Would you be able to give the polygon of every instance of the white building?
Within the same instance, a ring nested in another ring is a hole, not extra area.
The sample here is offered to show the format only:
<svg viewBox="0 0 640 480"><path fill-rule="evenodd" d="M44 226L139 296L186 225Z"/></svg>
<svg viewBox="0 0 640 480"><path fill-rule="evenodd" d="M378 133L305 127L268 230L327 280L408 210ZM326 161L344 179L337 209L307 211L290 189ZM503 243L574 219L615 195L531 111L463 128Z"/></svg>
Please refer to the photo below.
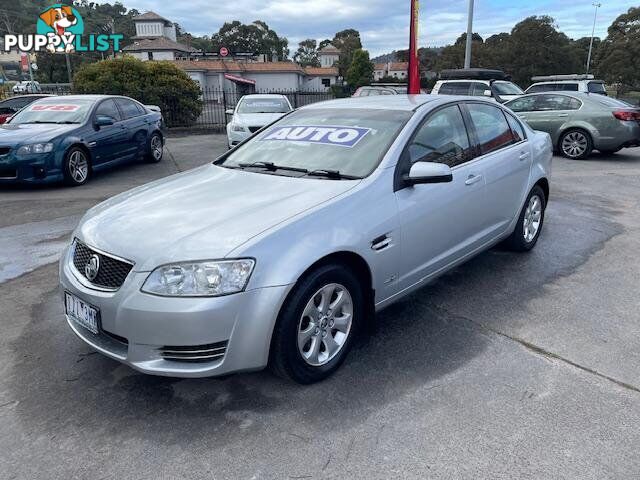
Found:
<svg viewBox="0 0 640 480"><path fill-rule="evenodd" d="M384 77L392 77L399 81L408 79L408 62L389 62L387 63L378 63L374 65L374 82L379 81Z"/></svg>
<svg viewBox="0 0 640 480"><path fill-rule="evenodd" d="M340 50L331 44L326 45L326 46L319 50L318 55L320 62L320 66L326 68L332 67L338 62L340 54Z"/></svg>
<svg viewBox="0 0 640 480"><path fill-rule="evenodd" d="M337 82L338 74L337 68L318 68L312 67L304 68L294 62L241 62L225 60L179 60L174 63L183 70L204 89L211 89L218 93L227 92L249 93L275 91L279 92L288 91L301 91L308 92L325 91Z"/></svg>
<svg viewBox="0 0 640 480"><path fill-rule="evenodd" d="M154 12L147 12L134 18L136 30L136 36L132 37L133 43L123 48L123 52L144 61L149 60L175 60L176 58L197 50L191 47L177 42L176 31L174 23L162 17Z"/></svg>

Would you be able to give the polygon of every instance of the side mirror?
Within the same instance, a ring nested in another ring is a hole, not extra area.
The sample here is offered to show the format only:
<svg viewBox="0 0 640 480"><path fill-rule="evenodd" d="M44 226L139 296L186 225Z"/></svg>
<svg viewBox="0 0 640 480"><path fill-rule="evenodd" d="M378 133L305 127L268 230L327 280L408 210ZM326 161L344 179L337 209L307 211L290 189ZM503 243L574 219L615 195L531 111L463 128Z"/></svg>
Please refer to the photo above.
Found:
<svg viewBox="0 0 640 480"><path fill-rule="evenodd" d="M490 97L492 97L492 91L490 90L484 90L483 92L483 96Z"/></svg>
<svg viewBox="0 0 640 480"><path fill-rule="evenodd" d="M424 184L445 183L452 182L453 176L451 169L448 165L442 163L428 162L422 162L418 161L412 165L409 173L404 178L405 182L410 185Z"/></svg>
<svg viewBox="0 0 640 480"><path fill-rule="evenodd" d="M100 127L113 125L115 122L113 118L109 116L103 115L97 115L94 123L96 127Z"/></svg>
<svg viewBox="0 0 640 480"><path fill-rule="evenodd" d="M228 115L232 115L234 114L234 110L232 109L228 109L224 112Z"/></svg>

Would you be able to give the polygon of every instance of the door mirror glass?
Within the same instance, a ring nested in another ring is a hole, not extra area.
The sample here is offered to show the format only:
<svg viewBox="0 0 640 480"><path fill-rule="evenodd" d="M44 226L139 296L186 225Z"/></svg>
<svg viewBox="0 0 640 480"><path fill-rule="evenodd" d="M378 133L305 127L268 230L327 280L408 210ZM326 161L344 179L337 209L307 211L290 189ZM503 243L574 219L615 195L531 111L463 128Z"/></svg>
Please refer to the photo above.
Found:
<svg viewBox="0 0 640 480"><path fill-rule="evenodd" d="M491 97L492 95L492 91L490 90L484 90L483 93L484 96L487 97Z"/></svg>
<svg viewBox="0 0 640 480"><path fill-rule="evenodd" d="M97 115L95 121L95 125L98 127L108 126L112 125L116 122L115 121L112 117L105 115Z"/></svg>
<svg viewBox="0 0 640 480"><path fill-rule="evenodd" d="M232 115L234 114L234 110L232 109L227 109L225 113L228 115Z"/></svg>
<svg viewBox="0 0 640 480"><path fill-rule="evenodd" d="M407 176L406 174L405 181L411 185L422 184L445 183L453 181L453 176L451 168L447 165L443 163L425 162L420 162L420 161L413 164Z"/></svg>

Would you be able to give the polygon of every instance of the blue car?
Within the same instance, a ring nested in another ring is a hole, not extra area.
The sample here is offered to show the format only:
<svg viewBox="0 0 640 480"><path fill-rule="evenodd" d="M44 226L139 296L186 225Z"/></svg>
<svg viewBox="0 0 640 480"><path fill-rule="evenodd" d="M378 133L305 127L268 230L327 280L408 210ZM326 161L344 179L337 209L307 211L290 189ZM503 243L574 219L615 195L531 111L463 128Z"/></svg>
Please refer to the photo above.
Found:
<svg viewBox="0 0 640 480"><path fill-rule="evenodd" d="M164 137L162 131L162 117L158 109L144 105L127 97L103 95L53 96L37 101L19 111L5 124L0 126L0 183L40 183L62 181L72 186L85 184L94 171L142 157L149 162L160 162L163 156Z"/></svg>

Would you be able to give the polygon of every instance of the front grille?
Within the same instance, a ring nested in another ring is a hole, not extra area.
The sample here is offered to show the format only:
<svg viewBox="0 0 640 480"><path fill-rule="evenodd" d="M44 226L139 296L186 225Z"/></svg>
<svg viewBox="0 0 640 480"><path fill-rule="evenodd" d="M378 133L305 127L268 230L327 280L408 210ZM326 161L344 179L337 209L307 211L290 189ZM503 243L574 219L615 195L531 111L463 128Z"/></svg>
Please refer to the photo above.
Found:
<svg viewBox="0 0 640 480"><path fill-rule="evenodd" d="M254 133L263 127L257 126L250 126L248 128L251 133Z"/></svg>
<svg viewBox="0 0 640 480"><path fill-rule="evenodd" d="M11 151L11 147L0 147L0 156L6 155Z"/></svg>
<svg viewBox="0 0 640 480"><path fill-rule="evenodd" d="M4 168L0 168L0 178L11 179L17 178L17 171L16 169Z"/></svg>
<svg viewBox="0 0 640 480"><path fill-rule="evenodd" d="M80 275L90 283L97 287L110 290L117 290L124 282L127 276L133 268L133 264L124 260L120 260L92 249L78 240L75 240L73 256L73 264ZM92 281L86 275L85 268L89 260L95 254L99 260L99 267L97 275Z"/></svg>
<svg viewBox="0 0 640 480"><path fill-rule="evenodd" d="M166 360L195 363L202 362L208 362L222 360L226 352L228 341L223 341L212 344L193 346L164 346L159 349L162 357Z"/></svg>

